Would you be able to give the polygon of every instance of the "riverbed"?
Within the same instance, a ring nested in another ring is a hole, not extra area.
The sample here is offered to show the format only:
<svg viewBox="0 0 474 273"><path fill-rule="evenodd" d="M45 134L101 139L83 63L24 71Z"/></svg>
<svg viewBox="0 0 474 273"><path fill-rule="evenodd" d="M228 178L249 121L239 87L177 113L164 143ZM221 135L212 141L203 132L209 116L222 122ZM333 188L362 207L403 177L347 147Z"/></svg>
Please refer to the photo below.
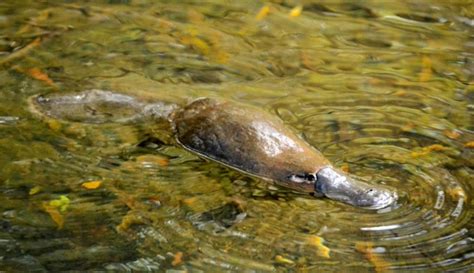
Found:
<svg viewBox="0 0 474 273"><path fill-rule="evenodd" d="M474 269L474 222L472 218L474 189L474 10L472 1L250 1L142 1L21 1L6 0L0 3L0 248L0 271L21 272L95 271L142 272L470 272ZM28 100L40 94L79 92L92 89L106 90L149 99L185 103L201 97L213 97L255 106L276 116L342 170L362 180L396 189L399 196L397 204L387 209L367 210L281 188L197 156L176 145L169 127L148 122L95 124L50 118L34 112Z"/></svg>

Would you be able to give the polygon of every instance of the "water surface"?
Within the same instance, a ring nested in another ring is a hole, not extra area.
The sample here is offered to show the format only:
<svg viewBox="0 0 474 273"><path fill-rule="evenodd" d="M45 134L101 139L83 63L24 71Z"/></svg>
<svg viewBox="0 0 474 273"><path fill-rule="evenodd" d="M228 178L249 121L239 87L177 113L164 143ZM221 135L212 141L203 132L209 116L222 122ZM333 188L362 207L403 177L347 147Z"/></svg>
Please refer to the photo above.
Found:
<svg viewBox="0 0 474 273"><path fill-rule="evenodd" d="M94 4L81 1L6 1L0 2L0 92L0 270L37 272L77 270L200 272L322 272L404 272L411 271L468 272L474 269L473 181L474 177L474 113L473 6L471 1L317 1L98 1ZM83 124L46 118L33 114L27 103L31 96L48 93L77 92L93 88L120 92L151 100L159 99L181 103L209 95L257 106L277 116L342 169L369 182L397 188L400 198L395 208L369 211L288 191L205 160L175 145L166 124Z"/></svg>

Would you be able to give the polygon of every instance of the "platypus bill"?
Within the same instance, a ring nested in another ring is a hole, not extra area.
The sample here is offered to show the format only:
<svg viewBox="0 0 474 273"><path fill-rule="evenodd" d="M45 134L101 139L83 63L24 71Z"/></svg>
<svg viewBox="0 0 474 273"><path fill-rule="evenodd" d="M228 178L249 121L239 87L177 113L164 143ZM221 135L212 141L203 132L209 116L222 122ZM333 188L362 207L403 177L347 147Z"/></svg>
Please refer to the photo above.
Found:
<svg viewBox="0 0 474 273"><path fill-rule="evenodd" d="M238 103L207 98L198 99L183 107L170 104L144 102L131 96L100 90L91 90L78 93L36 97L32 99L33 110L46 116L73 121L98 123L105 122L136 122L143 118L167 119L171 124L178 143L188 150L237 170L274 182L279 185L346 203L358 207L370 209L381 209L394 203L397 199L397 193L379 185L371 185L352 178L334 167L322 154L286 127L281 120L266 112L250 106L245 106ZM115 114L115 109L122 114Z"/></svg>

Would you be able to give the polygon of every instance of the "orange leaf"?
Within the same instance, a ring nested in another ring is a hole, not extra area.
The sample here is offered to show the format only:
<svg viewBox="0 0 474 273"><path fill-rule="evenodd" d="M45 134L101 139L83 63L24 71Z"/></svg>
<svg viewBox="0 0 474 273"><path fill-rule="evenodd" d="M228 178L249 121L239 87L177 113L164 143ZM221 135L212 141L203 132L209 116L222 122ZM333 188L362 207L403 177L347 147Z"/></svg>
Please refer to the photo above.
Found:
<svg viewBox="0 0 474 273"><path fill-rule="evenodd" d="M433 144L435 145L431 145L423 148L424 149L426 149L430 151L444 151L449 149L449 148L439 144Z"/></svg>
<svg viewBox="0 0 474 273"><path fill-rule="evenodd" d="M192 197L182 200L183 203L188 206L192 206L198 199L197 197Z"/></svg>
<svg viewBox="0 0 474 273"><path fill-rule="evenodd" d="M343 172L348 173L350 172L350 168L348 164L343 164L340 168Z"/></svg>
<svg viewBox="0 0 474 273"><path fill-rule="evenodd" d="M64 226L64 218L61 213L60 213L56 207L51 206L47 204L43 204L43 207L45 211L49 214L52 219L57 225L58 229L62 229Z"/></svg>
<svg viewBox="0 0 474 273"><path fill-rule="evenodd" d="M448 130L444 131L444 136L445 134L448 138L455 139L459 138L461 135L460 131L456 130Z"/></svg>
<svg viewBox="0 0 474 273"><path fill-rule="evenodd" d="M30 68L32 69L28 69L27 72L32 78L42 81L49 85L54 86L54 82L48 77L49 76L40 70L41 69L35 68Z"/></svg>
<svg viewBox="0 0 474 273"><path fill-rule="evenodd" d="M387 261L386 261L379 255L373 251L373 243L371 242L356 242L355 247L356 250L361 253L364 254L365 258L374 265L376 273L377 272L387 272L390 265Z"/></svg>
<svg viewBox="0 0 474 273"><path fill-rule="evenodd" d="M172 262L172 266L176 266L182 263L183 253L181 252L177 252L174 257L173 261Z"/></svg>
<svg viewBox="0 0 474 273"><path fill-rule="evenodd" d="M165 167L169 165L169 160L166 158L154 155L140 155L142 156L138 156L136 159L137 162L143 164L154 164Z"/></svg>
<svg viewBox="0 0 474 273"><path fill-rule="evenodd" d="M408 132L412 130L416 127L416 125L412 123L408 123L401 127L401 130L405 132Z"/></svg>
<svg viewBox="0 0 474 273"><path fill-rule="evenodd" d="M412 158L413 157L417 157L426 155L432 152L433 151L444 151L449 150L449 148L439 144L436 144L428 146L422 148L421 151L415 151L411 153Z"/></svg>
<svg viewBox="0 0 474 273"><path fill-rule="evenodd" d="M96 189L101 186L102 181L96 180L98 181L91 181L83 183L82 186L83 187L87 189Z"/></svg>

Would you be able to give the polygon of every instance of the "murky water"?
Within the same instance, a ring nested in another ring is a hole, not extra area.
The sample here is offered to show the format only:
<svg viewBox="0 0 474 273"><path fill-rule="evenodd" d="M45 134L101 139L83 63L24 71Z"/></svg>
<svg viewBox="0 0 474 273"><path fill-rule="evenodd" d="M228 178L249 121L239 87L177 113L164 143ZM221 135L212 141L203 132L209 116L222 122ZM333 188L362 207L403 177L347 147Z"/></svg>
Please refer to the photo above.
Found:
<svg viewBox="0 0 474 273"><path fill-rule="evenodd" d="M85 4L81 1L5 1L0 2L0 166L0 271L39 271L82 270L200 272L235 271L243 272L290 271L313 272L472 271L474 267L473 181L474 177L474 113L473 6L471 1L363 1L364 5L349 1L270 1L103 1L99 4ZM401 197L395 209L369 211L284 190L200 158L173 144L168 127L158 124L89 124L59 121L34 115L28 107L28 98L39 94L82 91L93 88L116 91L154 100L182 102L205 96L228 98L256 106L277 115L339 167L370 182L397 188Z"/></svg>

